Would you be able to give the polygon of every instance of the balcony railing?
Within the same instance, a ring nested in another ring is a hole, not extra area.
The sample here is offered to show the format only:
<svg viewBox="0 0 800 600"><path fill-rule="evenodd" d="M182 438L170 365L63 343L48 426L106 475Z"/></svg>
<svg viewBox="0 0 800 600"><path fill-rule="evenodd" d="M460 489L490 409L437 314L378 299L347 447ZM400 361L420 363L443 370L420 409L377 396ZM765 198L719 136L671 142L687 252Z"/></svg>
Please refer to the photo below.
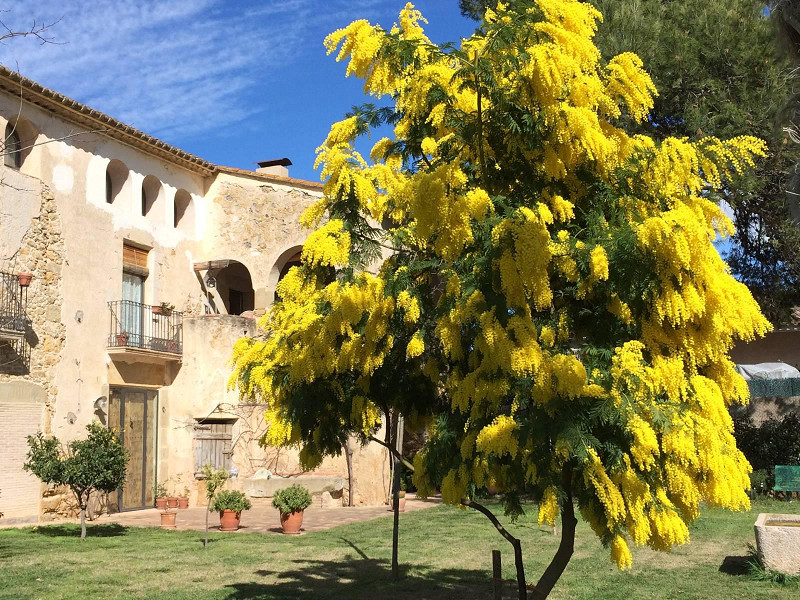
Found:
<svg viewBox="0 0 800 600"><path fill-rule="evenodd" d="M26 327L27 287L21 286L17 275L0 271L0 339L20 339L24 337Z"/></svg>
<svg viewBox="0 0 800 600"><path fill-rule="evenodd" d="M122 300L109 302L110 318L110 332L107 344L109 348L127 348L156 351L180 355L182 351L182 313L177 311L164 311L161 306L152 306L132 301Z"/></svg>

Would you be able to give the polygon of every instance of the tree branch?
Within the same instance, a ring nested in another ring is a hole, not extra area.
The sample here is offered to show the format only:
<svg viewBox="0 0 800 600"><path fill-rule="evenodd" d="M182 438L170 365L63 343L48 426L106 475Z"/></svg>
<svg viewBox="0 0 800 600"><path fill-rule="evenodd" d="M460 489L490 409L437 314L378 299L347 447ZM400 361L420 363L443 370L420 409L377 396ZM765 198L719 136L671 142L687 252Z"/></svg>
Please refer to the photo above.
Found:
<svg viewBox="0 0 800 600"><path fill-rule="evenodd" d="M522 553L520 540L509 533L503 526L492 512L484 506L470 499L463 499L460 504L474 509L486 516L502 536L511 544L514 549L518 588L518 594L519 600L527 600L527 587L525 581L524 565L522 559Z"/></svg>
<svg viewBox="0 0 800 600"><path fill-rule="evenodd" d="M391 454L395 456L406 468L413 472L415 470L413 464L400 454L391 444L381 440L371 435L367 438L383 446L389 450Z"/></svg>

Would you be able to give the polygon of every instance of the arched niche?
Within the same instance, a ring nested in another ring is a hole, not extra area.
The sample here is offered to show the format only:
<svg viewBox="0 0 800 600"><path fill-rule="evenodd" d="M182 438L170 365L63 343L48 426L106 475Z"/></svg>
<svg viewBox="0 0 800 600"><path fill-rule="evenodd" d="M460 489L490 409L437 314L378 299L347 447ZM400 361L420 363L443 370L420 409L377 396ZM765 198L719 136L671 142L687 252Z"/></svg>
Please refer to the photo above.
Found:
<svg viewBox="0 0 800 600"><path fill-rule="evenodd" d="M195 232L195 205L191 196L185 189L180 189L175 192L173 208L173 227L191 235Z"/></svg>
<svg viewBox="0 0 800 600"><path fill-rule="evenodd" d="M270 272L268 280L268 290L270 301L274 301L278 299L277 290L277 283L287 274L291 267L300 265L300 257L302 250L302 245L296 245L287 249L279 255Z"/></svg>
<svg viewBox="0 0 800 600"><path fill-rule="evenodd" d="M162 184L154 175L147 175L142 182L141 195L141 215L147 217L157 223L161 222L163 217L163 197L164 193Z"/></svg>
<svg viewBox="0 0 800 600"><path fill-rule="evenodd" d="M119 198L124 197L122 192L127 186L129 179L129 170L123 162L117 159L111 159L107 165L105 175L105 199L107 204L112 204Z"/></svg>

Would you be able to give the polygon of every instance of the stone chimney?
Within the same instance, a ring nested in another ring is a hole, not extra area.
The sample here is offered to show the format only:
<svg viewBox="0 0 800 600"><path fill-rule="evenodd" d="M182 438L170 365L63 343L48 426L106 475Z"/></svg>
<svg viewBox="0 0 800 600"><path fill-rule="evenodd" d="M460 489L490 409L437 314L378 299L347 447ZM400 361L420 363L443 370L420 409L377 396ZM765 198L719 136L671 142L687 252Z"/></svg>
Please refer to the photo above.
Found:
<svg viewBox="0 0 800 600"><path fill-rule="evenodd" d="M258 162L257 172L261 173L289 177L289 172L288 167L292 165L292 162L287 158L281 158L279 159L267 160Z"/></svg>

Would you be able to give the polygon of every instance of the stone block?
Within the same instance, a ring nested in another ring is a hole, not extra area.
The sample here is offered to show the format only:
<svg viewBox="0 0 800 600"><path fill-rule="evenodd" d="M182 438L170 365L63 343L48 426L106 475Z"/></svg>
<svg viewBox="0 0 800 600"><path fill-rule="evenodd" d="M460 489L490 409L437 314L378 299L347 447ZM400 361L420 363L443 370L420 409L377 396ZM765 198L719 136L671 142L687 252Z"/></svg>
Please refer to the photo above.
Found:
<svg viewBox="0 0 800 600"><path fill-rule="evenodd" d="M762 557L765 568L769 570L791 575L800 575L800 515L794 514L780 514L760 513L754 527L757 548Z"/></svg>

